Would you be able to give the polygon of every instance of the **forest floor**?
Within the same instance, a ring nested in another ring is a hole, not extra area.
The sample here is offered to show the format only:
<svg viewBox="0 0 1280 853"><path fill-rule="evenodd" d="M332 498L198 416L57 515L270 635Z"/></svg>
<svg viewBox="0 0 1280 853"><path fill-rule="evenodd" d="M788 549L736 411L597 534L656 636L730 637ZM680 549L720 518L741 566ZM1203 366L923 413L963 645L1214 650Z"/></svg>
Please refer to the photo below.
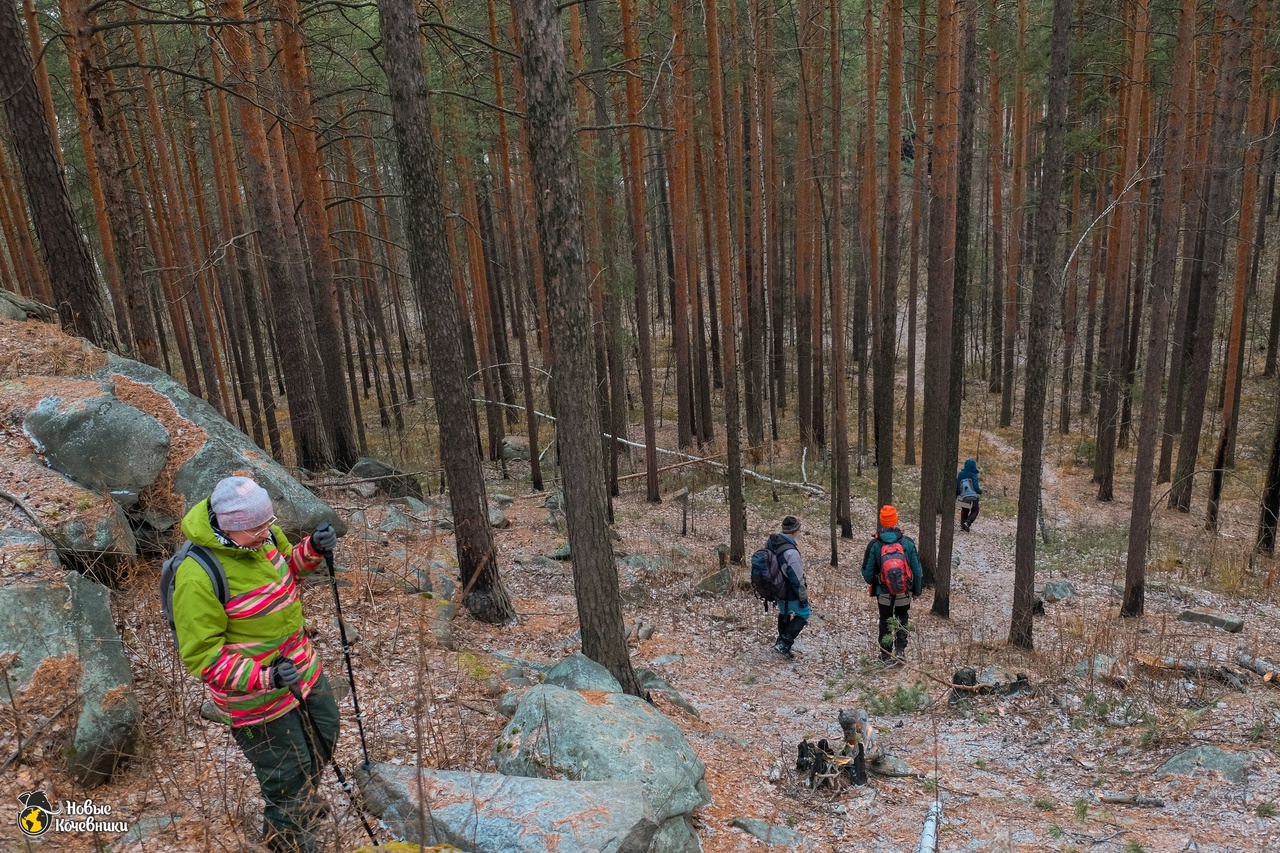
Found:
<svg viewBox="0 0 1280 853"><path fill-rule="evenodd" d="M935 797L943 804L939 851L1280 851L1280 692L1253 675L1244 690L1136 666L1137 652L1231 665L1238 647L1273 661L1280 657L1276 564L1249 555L1257 509L1251 491L1227 496L1218 537L1203 532L1203 516L1157 509L1145 617L1121 620L1118 614L1129 513L1127 493L1097 504L1079 438L1052 436L1047 454L1036 589L1050 578L1071 582L1078 593L1035 618L1034 652L1008 646L1019 456L1017 431L965 430L961 445L982 466L983 510L971 533L956 532L950 618L933 617L931 590L913 604L906 666L885 670L875 659L875 607L859 574L863 548L874 531L874 468L854 478L854 539L840 540L838 565L830 566L829 500L749 482L748 553L789 513L798 516L814 614L789 661L772 651L774 618L746 588L747 569L734 566L735 588L723 595L701 595L694 587L717 569L716 546L727 540L727 503L717 477L693 466L663 475L663 496L690 486L686 536L680 500L645 504L641 479L628 480L615 504L615 551L648 559L619 573L627 625L655 625L651 639L631 639L634 662L665 677L700 712L697 718L659 697L657 706L680 725L705 765L713 802L696 812L696 826L706 853L771 849L730 824L734 817L756 817L803 834L817 851L888 853L916 850L923 820ZM393 571L405 558L451 557L452 538L427 531L380 540L349 535L339 542L344 616L356 633L354 673L373 760L492 771L491 745L506 721L494 711L505 657L550 664L580 649L570 565L516 562L518 555L549 555L566 540L517 464L510 481L493 474L489 492L511 494L510 527L496 532L501 568L519 617L507 626L482 625L460 610L452 625L456 651L437 647L418 616L435 602L404 592ZM143 755L107 786L80 792L51 762L10 768L0 779L5 790L47 789L54 800L90 797L142 831L141 838L67 836L23 844L11 822L0 828L4 850L257 851L260 803L251 773L225 728L200 718L201 688L178 664L153 591L158 563L142 565L114 600L144 717ZM866 787L812 791L794 767L801 738L840 740L839 709L866 707L886 749L920 772L915 778L873 777ZM1200 744L1252 756L1248 782L1237 786L1210 772L1156 778L1168 758ZM984 695L949 703L951 674L965 666L1026 674L1032 690L1016 696ZM303 600L333 682L345 681L330 589L322 583L306 585ZM327 796L339 808L331 850L353 851L365 837L331 774L326 774ZM1096 654L1111 655L1131 677L1124 682L1068 675L1070 668ZM1244 617L1239 635L1175 619L1189 605ZM903 467L897 489L906 532L916 535L917 469ZM375 527L383 507L344 490L320 491L345 517L360 509ZM362 760L353 718L347 703L337 759L348 771ZM779 479L826 477L823 467L778 458ZM1103 804L1101 793L1159 797L1162 809Z"/></svg>

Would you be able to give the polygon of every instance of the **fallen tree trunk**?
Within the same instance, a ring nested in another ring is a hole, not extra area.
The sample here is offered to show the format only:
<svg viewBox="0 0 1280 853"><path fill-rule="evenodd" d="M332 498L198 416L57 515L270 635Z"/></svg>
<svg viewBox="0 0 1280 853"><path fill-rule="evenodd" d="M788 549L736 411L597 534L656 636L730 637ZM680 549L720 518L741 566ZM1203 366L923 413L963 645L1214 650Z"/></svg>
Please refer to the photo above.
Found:
<svg viewBox="0 0 1280 853"><path fill-rule="evenodd" d="M1251 656L1241 652L1236 657L1237 664L1262 676L1264 682L1274 686L1280 686L1280 665L1264 659Z"/></svg>
<svg viewBox="0 0 1280 853"><path fill-rule="evenodd" d="M935 799L931 805L923 826L918 849L918 853L935 853L937 840L938 827L941 817L941 802Z"/></svg>
<svg viewBox="0 0 1280 853"><path fill-rule="evenodd" d="M1199 678L1210 678L1238 688L1244 686L1246 679L1239 673L1218 665L1185 661L1170 657L1157 657L1153 655L1138 653L1133 656L1135 661L1148 668L1175 671Z"/></svg>
<svg viewBox="0 0 1280 853"><path fill-rule="evenodd" d="M1106 804L1129 805L1152 808L1164 808L1164 801L1159 798L1126 793L1114 794L1102 793L1097 796L1100 802Z"/></svg>

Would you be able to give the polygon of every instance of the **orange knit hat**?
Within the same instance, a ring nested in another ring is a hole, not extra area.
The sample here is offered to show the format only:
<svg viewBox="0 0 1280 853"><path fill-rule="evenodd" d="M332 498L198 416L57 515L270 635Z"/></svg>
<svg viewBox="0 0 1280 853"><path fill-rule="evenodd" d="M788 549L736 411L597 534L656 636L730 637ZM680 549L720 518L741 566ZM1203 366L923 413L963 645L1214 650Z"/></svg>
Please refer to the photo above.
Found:
<svg viewBox="0 0 1280 853"><path fill-rule="evenodd" d="M882 507L879 513L879 518L880 526L886 528L896 527L898 523L898 513L895 507L891 505L887 505Z"/></svg>

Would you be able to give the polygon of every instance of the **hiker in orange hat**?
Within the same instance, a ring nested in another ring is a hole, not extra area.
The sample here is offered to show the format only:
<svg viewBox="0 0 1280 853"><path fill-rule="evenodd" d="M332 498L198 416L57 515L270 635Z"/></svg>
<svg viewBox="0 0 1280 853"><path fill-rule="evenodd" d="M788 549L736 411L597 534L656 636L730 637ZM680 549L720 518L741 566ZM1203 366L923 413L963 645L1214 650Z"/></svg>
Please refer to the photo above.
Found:
<svg viewBox="0 0 1280 853"><path fill-rule="evenodd" d="M879 529L877 535L869 542L864 555L862 574L868 585L868 593L877 598L879 612L878 641L881 660L892 663L902 663L908 641L907 627L912 598L923 592L923 570L914 541L898 527L898 512L894 506L886 505L879 511Z"/></svg>

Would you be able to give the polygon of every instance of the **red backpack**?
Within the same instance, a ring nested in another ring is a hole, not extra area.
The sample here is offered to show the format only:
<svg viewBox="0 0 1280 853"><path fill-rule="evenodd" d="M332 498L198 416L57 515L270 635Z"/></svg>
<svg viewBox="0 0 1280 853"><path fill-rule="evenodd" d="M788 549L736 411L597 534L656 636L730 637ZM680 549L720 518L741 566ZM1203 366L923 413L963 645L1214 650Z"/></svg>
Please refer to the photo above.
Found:
<svg viewBox="0 0 1280 853"><path fill-rule="evenodd" d="M900 540L890 543L881 542L880 554L879 585L895 598L909 596L912 586L912 572Z"/></svg>

